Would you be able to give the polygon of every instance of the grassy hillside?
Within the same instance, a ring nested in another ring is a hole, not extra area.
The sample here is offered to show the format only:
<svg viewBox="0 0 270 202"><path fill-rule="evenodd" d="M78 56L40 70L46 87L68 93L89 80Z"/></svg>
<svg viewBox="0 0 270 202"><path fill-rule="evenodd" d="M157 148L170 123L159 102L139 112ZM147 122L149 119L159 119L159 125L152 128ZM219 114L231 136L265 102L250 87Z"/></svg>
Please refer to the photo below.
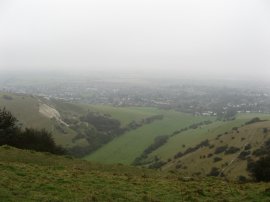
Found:
<svg viewBox="0 0 270 202"><path fill-rule="evenodd" d="M270 185L266 183L253 183L239 184L232 182L228 183L216 178L187 179L175 174L142 169L119 165L101 165L79 160L73 160L69 158L56 156L50 154L21 150L5 146L0 147L0 200L3 201L156 201L165 202L192 201L259 201L257 202L269 201L269 193L267 189Z"/></svg>
<svg viewBox="0 0 270 202"><path fill-rule="evenodd" d="M260 117L261 119L270 120L270 114L263 114L249 113L247 114L238 114L235 120L223 122L224 121L216 121L211 124L202 126L196 129L191 129L182 133L180 133L170 138L167 143L152 153L149 157L157 156L161 159L165 161L170 158L171 158L178 152L184 152L187 148L192 147L204 140L209 139L213 139L218 135L226 132L231 131L231 129L235 127L239 127L246 122L255 117Z"/></svg>
<svg viewBox="0 0 270 202"><path fill-rule="evenodd" d="M247 165L248 161L252 160L256 160L257 156L254 156L254 151L261 148L266 141L270 139L270 133L265 130L270 128L270 121L265 121L242 126L239 129L229 130L228 133L224 133L215 138L209 139L209 143L206 145L201 147L194 151L182 156L178 158L172 158L172 161L167 163L162 169L169 170L177 170L183 174L189 176L196 175L205 176L209 174L214 167L218 170L219 173L223 173L227 177L233 179L238 179L239 176L243 176L249 179L250 174L247 170Z"/></svg>
<svg viewBox="0 0 270 202"><path fill-rule="evenodd" d="M12 113L19 121L24 127L29 127L39 129L44 128L51 132L52 132L53 136L57 143L67 147L75 145L71 140L76 136L76 132L65 126L60 123L56 120L48 117L41 113L39 111L41 104L45 102L37 97L29 95L17 94L4 93L0 93L0 107L4 107Z"/></svg>
<svg viewBox="0 0 270 202"><path fill-rule="evenodd" d="M0 105L1 107L5 107L14 114L15 117L21 121L19 122L23 124L23 125L36 128L40 128L44 127L48 129L51 129L52 123L48 118L39 113L39 103L37 98L33 96L26 95L12 94L4 93L0 93Z"/></svg>
<svg viewBox="0 0 270 202"><path fill-rule="evenodd" d="M84 159L105 163L118 163L131 164L134 160L137 157L143 152L145 148L152 144L154 140L157 136L170 134L175 131L188 126L194 123L203 121L215 118L211 117L195 116L179 112L164 110L160 110L156 109L153 111L157 114L161 114L165 117L161 120L156 121L150 124L145 125L135 130L130 131L126 133L115 139L92 154L86 157Z"/></svg>

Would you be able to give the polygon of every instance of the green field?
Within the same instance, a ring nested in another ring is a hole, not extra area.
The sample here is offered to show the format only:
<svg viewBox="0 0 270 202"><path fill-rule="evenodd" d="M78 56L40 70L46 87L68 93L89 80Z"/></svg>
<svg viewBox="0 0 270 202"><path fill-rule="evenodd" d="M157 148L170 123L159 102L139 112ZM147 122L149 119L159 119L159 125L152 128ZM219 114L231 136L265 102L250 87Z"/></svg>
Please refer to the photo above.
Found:
<svg viewBox="0 0 270 202"><path fill-rule="evenodd" d="M233 182L226 182L218 178L200 178L187 180L179 175L170 173L144 169L140 169L132 167L119 165L101 165L79 160L75 160L65 157L60 157L45 153L41 153L17 149L6 146L0 147L0 201L73 201L120 201L139 201L157 201L161 202L198 201L225 201L232 202L241 201L264 202L269 201L268 183L252 183L240 184Z"/></svg>
<svg viewBox="0 0 270 202"><path fill-rule="evenodd" d="M123 127L133 121L139 121L145 118L150 117L157 114L157 110L155 108L145 107L114 107L106 105L93 105L89 106L85 105L84 107L92 110L107 114L109 114L114 118L120 121Z"/></svg>
<svg viewBox="0 0 270 202"><path fill-rule="evenodd" d="M186 127L194 123L200 122L205 120L214 119L213 117L194 116L192 115L174 111L164 110L160 110L156 109L153 111L157 114L163 114L165 119L161 120L155 121L153 123L145 125L135 130L126 133L107 144L102 147L92 154L85 157L85 159L104 163L116 163L131 164L135 158L139 156L143 152L145 148L152 144L156 136L170 134L176 130ZM144 111L146 109L142 108L140 110Z"/></svg>

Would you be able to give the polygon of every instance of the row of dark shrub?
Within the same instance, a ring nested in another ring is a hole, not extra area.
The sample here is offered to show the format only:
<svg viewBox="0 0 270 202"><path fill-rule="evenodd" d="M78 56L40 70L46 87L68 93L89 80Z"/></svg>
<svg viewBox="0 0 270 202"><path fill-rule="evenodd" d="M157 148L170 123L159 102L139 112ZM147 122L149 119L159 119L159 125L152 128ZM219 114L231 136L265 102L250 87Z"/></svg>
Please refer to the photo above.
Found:
<svg viewBox="0 0 270 202"><path fill-rule="evenodd" d="M134 160L133 165L141 165L143 164L143 160L144 160L149 156L147 155L151 153L166 143L169 137L168 135L160 135L162 136L157 136L154 141L154 143L147 147L141 155Z"/></svg>
<svg viewBox="0 0 270 202"><path fill-rule="evenodd" d="M178 134L186 131L192 129L196 129L201 126L206 125L208 125L212 123L212 121L208 120L206 120L204 121L192 124L189 126L175 131L169 136L174 136Z"/></svg>
<svg viewBox="0 0 270 202"><path fill-rule="evenodd" d="M199 149L200 148L210 146L209 141L208 139L207 139L203 141L194 147L191 147L186 150L183 152L178 152L174 157L175 159L180 158Z"/></svg>

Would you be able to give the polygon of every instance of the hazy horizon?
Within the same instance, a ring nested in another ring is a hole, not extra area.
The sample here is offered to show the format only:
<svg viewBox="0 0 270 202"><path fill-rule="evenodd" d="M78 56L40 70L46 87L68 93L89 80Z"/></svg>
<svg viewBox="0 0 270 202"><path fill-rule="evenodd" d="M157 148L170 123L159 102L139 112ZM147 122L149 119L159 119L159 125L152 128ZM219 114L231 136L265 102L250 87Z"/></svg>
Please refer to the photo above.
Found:
<svg viewBox="0 0 270 202"><path fill-rule="evenodd" d="M0 71L49 71L82 72L120 72L146 75L150 74L188 77L231 78L258 80L267 80L270 75L270 23L270 3L265 0L241 0L237 1L229 0L222 0L216 1L212 0L202 1L197 0L173 1L160 0L156 1L125 1L121 0L111 1L107 0L91 1L75 0L65 1L61 0L57 1L47 0L36 1L32 0L21 1L15 0L7 1L3 0L0 4Z"/></svg>

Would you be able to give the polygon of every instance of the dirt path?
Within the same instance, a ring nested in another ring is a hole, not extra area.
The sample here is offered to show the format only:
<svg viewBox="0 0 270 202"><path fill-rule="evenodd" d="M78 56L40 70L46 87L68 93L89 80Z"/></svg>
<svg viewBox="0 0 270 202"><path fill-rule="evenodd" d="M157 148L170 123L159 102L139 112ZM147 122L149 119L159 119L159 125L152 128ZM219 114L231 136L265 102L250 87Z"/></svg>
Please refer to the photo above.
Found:
<svg viewBox="0 0 270 202"><path fill-rule="evenodd" d="M225 174L224 172L229 169L232 164L237 160L239 155L240 155L240 153L244 151L246 146L250 143L251 143L251 142L255 136L255 134L254 134L246 141L247 142L243 144L241 148L242 148L237 154L235 157L235 158L232 159L229 164L220 171L219 176L222 176L220 175Z"/></svg>

